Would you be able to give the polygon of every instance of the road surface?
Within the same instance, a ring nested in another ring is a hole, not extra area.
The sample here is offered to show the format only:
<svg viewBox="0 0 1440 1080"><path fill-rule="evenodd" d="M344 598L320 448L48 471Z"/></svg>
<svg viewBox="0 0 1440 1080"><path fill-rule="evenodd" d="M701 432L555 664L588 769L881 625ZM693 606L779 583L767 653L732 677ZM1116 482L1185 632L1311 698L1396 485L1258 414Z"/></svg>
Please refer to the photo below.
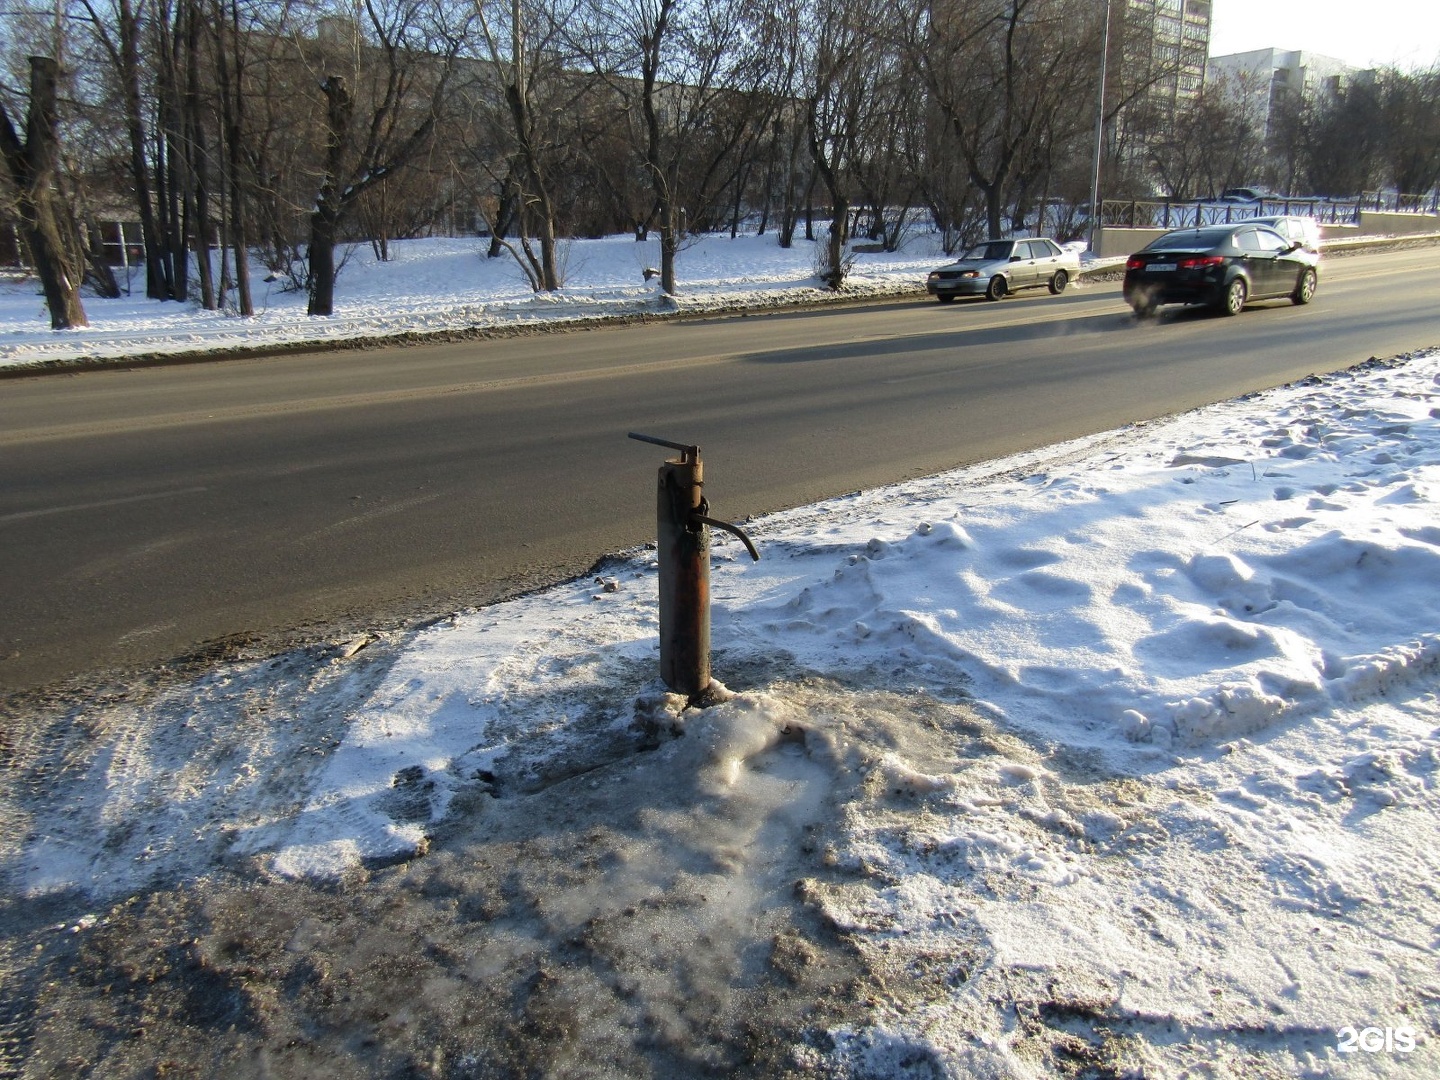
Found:
<svg viewBox="0 0 1440 1080"><path fill-rule="evenodd" d="M1231 319L1171 310L1137 324L1111 282L991 303L872 302L807 312L704 319L457 344L335 352L10 380L0 386L0 688L26 688L113 668L142 667L242 640L276 647L473 606L585 571L597 558L653 537L655 471L664 451L626 439L629 430L702 445L712 514L735 520L1151 418L1362 361L1440 343L1434 312L1433 249L1331 259L1314 305L1264 304Z"/></svg>

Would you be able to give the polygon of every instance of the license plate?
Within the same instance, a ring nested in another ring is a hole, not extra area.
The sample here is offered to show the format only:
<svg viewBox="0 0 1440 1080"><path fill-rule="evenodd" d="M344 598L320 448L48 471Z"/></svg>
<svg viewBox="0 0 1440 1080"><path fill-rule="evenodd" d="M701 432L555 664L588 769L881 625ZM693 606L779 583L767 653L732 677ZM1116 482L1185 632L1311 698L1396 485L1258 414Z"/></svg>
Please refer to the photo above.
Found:
<svg viewBox="0 0 1440 1080"><path fill-rule="evenodd" d="M1178 265L1174 263L1151 263L1146 268L1148 271L1155 272L1176 271Z"/></svg>

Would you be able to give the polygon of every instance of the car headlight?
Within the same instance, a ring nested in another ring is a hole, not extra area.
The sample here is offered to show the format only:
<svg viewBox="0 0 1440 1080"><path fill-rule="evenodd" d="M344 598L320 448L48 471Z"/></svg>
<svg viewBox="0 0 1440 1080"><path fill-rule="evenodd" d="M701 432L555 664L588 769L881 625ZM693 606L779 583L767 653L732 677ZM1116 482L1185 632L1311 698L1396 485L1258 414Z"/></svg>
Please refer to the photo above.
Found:
<svg viewBox="0 0 1440 1080"><path fill-rule="evenodd" d="M963 278L978 278L980 275L979 271L975 270L970 270L962 273L959 276Z"/></svg>

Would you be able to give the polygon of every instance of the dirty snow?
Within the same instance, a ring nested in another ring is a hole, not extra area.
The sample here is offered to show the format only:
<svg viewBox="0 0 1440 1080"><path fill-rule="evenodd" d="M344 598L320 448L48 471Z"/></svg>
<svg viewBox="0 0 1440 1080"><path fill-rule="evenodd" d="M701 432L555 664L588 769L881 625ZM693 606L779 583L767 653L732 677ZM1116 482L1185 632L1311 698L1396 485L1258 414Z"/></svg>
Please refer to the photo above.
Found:
<svg viewBox="0 0 1440 1080"><path fill-rule="evenodd" d="M1419 1076L1440 1074L1440 696L1440 352L1376 362L1180 416L750 522L762 562L718 534L713 582L715 673L729 686L708 709L689 709L657 685L654 554L624 552L591 577L395 636L230 665L188 685L80 710L44 746L15 748L0 794L0 870L8 893L39 901L73 895L94 912L64 928L80 936L123 925L116 899L227 868L277 889L386 886L417 911L444 885L489 896L479 867L510 857L521 880L539 844L550 861L535 902L552 940L583 941L609 966L547 967L537 938L497 929L464 961L495 979L535 964L576 1012L545 1038L557 1048L544 1075L635 1076L634 1013L683 1042L694 1035L687 999L719 1016L739 1001L757 942L800 989L823 966L774 921L793 902L845 943L868 988L848 1006L801 1023L785 1054L796 1074L867 1077L1214 1076ZM451 1060L451 1075L490 1075L476 1050ZM693 1075L739 1067L715 1048ZM637 475L655 466L654 452L637 447Z"/></svg>

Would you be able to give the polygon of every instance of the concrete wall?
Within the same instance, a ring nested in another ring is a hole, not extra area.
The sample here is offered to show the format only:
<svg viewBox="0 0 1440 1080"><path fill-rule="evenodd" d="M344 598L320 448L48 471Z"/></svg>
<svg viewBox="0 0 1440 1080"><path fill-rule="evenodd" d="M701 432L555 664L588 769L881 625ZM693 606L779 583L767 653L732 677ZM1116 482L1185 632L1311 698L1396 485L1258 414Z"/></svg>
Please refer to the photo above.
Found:
<svg viewBox="0 0 1440 1080"><path fill-rule="evenodd" d="M1114 227L1107 227L1096 230L1095 253L1098 258L1116 257L1126 255L1138 250L1170 230Z"/></svg>
<svg viewBox="0 0 1440 1080"><path fill-rule="evenodd" d="M1359 225L1333 226L1321 225L1322 243L1329 240L1356 239L1367 236L1384 236L1440 233L1440 216L1427 214L1375 212L1361 210ZM1123 256L1140 249L1169 230L1157 229L1107 227L1096 231L1096 256L1102 258Z"/></svg>
<svg viewBox="0 0 1440 1080"><path fill-rule="evenodd" d="M1440 232L1440 216L1427 214L1380 212L1360 210L1359 219L1358 235L1405 235Z"/></svg>

